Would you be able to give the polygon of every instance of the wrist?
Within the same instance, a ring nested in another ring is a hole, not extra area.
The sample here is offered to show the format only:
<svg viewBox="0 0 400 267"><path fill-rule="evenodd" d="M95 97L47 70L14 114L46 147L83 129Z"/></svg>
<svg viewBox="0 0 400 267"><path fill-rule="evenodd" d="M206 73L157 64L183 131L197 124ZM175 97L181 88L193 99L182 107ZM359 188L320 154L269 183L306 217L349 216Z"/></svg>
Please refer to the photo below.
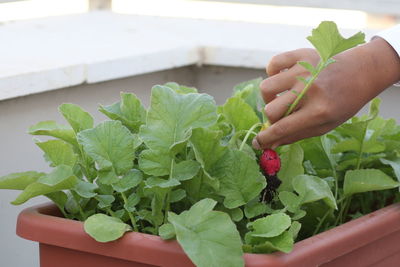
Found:
<svg viewBox="0 0 400 267"><path fill-rule="evenodd" d="M370 71L369 79L371 83L379 92L400 81L400 57L390 44L383 39L384 38L376 37L368 43L361 47L364 51L366 57L369 61Z"/></svg>

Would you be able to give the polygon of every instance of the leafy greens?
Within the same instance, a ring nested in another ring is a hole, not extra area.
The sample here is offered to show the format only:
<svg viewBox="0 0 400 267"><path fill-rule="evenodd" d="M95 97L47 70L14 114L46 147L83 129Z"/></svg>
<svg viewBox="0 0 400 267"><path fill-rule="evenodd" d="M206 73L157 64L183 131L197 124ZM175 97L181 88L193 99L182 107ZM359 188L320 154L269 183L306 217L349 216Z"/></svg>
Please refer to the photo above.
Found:
<svg viewBox="0 0 400 267"><path fill-rule="evenodd" d="M153 86L150 106L147 111L133 93L121 93L121 101L98 109L110 119L95 126L91 115L78 106L64 103L59 109L69 125L61 125L53 121L40 122L29 129L29 134L50 136L56 139L35 142L45 154L45 158L54 169L48 174L31 171L10 174L0 178L0 188L23 191L12 204L21 204L38 195L43 195L54 201L66 218L84 221L84 230L100 243L119 239L127 230L159 235L164 239L176 239L196 266L244 266L243 252L268 253L276 251L290 252L295 242L336 226L359 214L366 214L399 198L399 191L392 189L399 187L400 174L400 128L393 119L386 120L378 116L379 100L372 101L369 115L354 118L326 135L312 138L279 148L283 166L278 174L283 183L274 199L268 204L259 201L261 192L267 186L256 160L258 152L252 149L249 140L266 121L259 109L263 106L259 91L260 78L236 85L233 96L218 108L211 96L197 93L197 89L172 83ZM348 39L342 38L333 22L322 22L309 39L321 56L321 62L316 68L305 62L298 62L310 72L311 78L305 80L305 92L322 69L332 63L332 56L363 42L363 35L359 33Z"/></svg>

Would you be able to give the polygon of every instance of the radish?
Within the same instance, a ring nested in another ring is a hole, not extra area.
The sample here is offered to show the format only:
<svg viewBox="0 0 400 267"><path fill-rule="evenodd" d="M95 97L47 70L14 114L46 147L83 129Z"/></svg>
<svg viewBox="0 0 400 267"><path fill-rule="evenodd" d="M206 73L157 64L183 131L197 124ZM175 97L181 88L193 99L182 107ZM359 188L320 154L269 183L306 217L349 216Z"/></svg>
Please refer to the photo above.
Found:
<svg viewBox="0 0 400 267"><path fill-rule="evenodd" d="M263 190L261 202L270 202L273 198L278 188L282 182L277 176L277 174L280 170L281 164L279 156L275 150L269 149L265 149L261 155L259 163L263 173L266 178L267 182L267 187Z"/></svg>

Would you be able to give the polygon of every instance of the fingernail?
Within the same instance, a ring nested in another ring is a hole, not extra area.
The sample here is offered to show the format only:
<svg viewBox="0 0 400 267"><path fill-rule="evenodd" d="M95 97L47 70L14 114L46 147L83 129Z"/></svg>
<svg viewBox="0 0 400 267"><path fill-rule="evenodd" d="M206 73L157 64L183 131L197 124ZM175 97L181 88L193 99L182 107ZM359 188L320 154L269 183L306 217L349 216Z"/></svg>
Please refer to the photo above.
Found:
<svg viewBox="0 0 400 267"><path fill-rule="evenodd" d="M260 144L259 143L255 137L252 141L252 145L254 149L260 150L261 148Z"/></svg>

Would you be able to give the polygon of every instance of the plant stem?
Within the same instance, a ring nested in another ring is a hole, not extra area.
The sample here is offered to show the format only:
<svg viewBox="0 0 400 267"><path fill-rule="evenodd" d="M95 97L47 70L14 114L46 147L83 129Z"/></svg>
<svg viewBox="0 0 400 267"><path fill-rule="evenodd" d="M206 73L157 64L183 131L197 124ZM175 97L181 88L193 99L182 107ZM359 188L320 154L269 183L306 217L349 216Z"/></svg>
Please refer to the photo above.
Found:
<svg viewBox="0 0 400 267"><path fill-rule="evenodd" d="M348 213L350 206L352 198L352 196L349 196L347 200L345 208L341 219L341 223L344 223L346 218L347 218Z"/></svg>
<svg viewBox="0 0 400 267"><path fill-rule="evenodd" d="M320 220L312 235L313 236L317 234L319 232L322 225L325 220L329 214L330 212L330 210L328 210Z"/></svg>
<svg viewBox="0 0 400 267"><path fill-rule="evenodd" d="M166 204L164 216L164 223L167 223L168 221L168 213L170 209L170 192L172 191L168 191L168 192L166 196Z"/></svg>
<svg viewBox="0 0 400 267"><path fill-rule="evenodd" d="M340 210L335 222L335 226L343 223L345 219L347 216L348 211L351 203L351 197L353 196L348 196L350 197L345 197L340 200L340 201L344 201L342 205L341 206Z"/></svg>
<svg viewBox="0 0 400 267"><path fill-rule="evenodd" d="M367 123L365 127L361 141L359 154L357 160L356 166L356 170L359 170L361 166L361 161L363 152L365 136L367 131L368 123ZM343 211L340 215L340 222L343 223L346 218L351 204L352 196L349 196L346 200L344 204Z"/></svg>
<svg viewBox="0 0 400 267"><path fill-rule="evenodd" d="M113 217L117 217L110 207L107 207L106 209L109 214Z"/></svg>
<svg viewBox="0 0 400 267"><path fill-rule="evenodd" d="M364 147L364 142L367 130L368 124L368 122L365 126L365 127L361 141L359 154L357 159L356 168L357 170L360 169L361 165L361 160Z"/></svg>
<svg viewBox="0 0 400 267"><path fill-rule="evenodd" d="M257 127L262 125L261 123L257 123L253 125L247 132L239 148L240 152L243 149L244 145L247 141L251 133L253 133L254 129L257 128Z"/></svg>
<svg viewBox="0 0 400 267"><path fill-rule="evenodd" d="M338 203L338 190L339 186L338 179L337 175L336 170L335 168L332 168L334 176L335 182L335 199Z"/></svg>
<svg viewBox="0 0 400 267"><path fill-rule="evenodd" d="M293 111L297 106L300 101L305 95L313 83L317 78L321 71L325 68L326 64L326 62L322 61L320 61L317 67L317 69L316 71L307 82L303 90L298 94L296 99L295 100L289 107L284 116L285 117L292 113Z"/></svg>
<svg viewBox="0 0 400 267"><path fill-rule="evenodd" d="M132 213L133 212L131 212L125 208L125 209L128 213L128 215L129 217L134 230L134 231L138 232L138 228L136 222L136 221ZM124 192L122 192L120 193L122 197L125 204L126 205L128 205L128 200Z"/></svg>
<svg viewBox="0 0 400 267"><path fill-rule="evenodd" d="M87 218L84 213L81 206L80 205L79 200L72 191L71 189L70 192L77 205L78 205L79 211L80 214L83 219L83 221L87 219Z"/></svg>
<svg viewBox="0 0 400 267"><path fill-rule="evenodd" d="M171 190L173 190L169 188L165 199L165 203L164 218L164 223L167 223L168 219L168 213L170 209L170 198ZM172 179L172 177L174 166L174 158L172 158L171 161L169 179Z"/></svg>
<svg viewBox="0 0 400 267"><path fill-rule="evenodd" d="M83 152L83 148L82 145L78 144L78 146L82 159L83 165L85 166L83 166L87 174L88 174L86 178L87 178L87 180L91 183L93 183L94 178L93 180L90 176L89 178L90 174L89 168L90 168L87 163L87 158L84 151Z"/></svg>

